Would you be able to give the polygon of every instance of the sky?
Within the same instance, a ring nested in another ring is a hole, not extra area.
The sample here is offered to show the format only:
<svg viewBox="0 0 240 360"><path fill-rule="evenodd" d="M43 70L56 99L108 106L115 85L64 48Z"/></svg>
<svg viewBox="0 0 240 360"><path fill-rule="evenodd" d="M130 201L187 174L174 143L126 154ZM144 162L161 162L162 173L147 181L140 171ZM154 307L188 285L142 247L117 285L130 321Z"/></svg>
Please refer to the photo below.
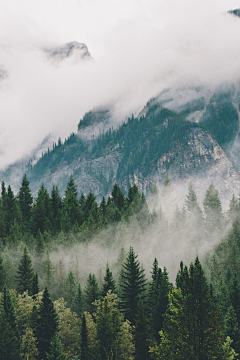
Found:
<svg viewBox="0 0 240 360"><path fill-rule="evenodd" d="M64 139L77 130L77 124L87 111L97 107L114 105L115 119L122 121L132 113L137 114L151 97L155 96L166 87L190 86L201 85L212 87L223 82L236 80L240 66L240 19L226 13L229 9L240 8L240 1L230 0L72 0L41 0L34 1L0 0L1 9L0 18L0 115L0 169L30 154L46 138L46 146L60 137ZM73 57L60 62L50 60L42 50L47 47L52 47L72 41L86 44L95 61L78 61Z"/></svg>

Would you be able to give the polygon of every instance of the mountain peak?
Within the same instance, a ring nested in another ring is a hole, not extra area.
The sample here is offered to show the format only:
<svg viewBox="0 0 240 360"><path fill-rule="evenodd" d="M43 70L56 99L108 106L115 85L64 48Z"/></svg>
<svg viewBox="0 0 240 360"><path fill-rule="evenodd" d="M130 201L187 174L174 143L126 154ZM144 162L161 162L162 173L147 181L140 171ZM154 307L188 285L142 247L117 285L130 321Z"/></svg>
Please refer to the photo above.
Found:
<svg viewBox="0 0 240 360"><path fill-rule="evenodd" d="M92 59L92 57L87 47L84 43L80 43L76 41L72 41L64 44L46 48L44 50L49 56L49 57L59 61L63 60L70 57L71 57L74 53L78 60L85 59Z"/></svg>

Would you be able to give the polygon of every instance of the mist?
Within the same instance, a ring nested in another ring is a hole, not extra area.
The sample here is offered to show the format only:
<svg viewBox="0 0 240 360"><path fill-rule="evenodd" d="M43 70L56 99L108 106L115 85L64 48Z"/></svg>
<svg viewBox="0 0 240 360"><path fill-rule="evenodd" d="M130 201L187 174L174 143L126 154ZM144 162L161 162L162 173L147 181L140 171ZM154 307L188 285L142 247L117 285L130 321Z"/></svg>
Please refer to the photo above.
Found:
<svg viewBox="0 0 240 360"><path fill-rule="evenodd" d="M113 113L111 120L115 126L131 114L138 115L148 100L167 88L172 88L201 86L208 90L223 83L236 81L239 72L240 44L239 36L240 26L240 19L226 12L239 6L238 1L207 1L173 0L168 2L162 1L117 1L113 4L109 1L71 1L67 4L63 1L43 1L38 4L25 0L20 4L13 0L4 4L0 17L2 27L0 35L0 63L1 67L0 86L0 109L1 113L0 136L0 167L2 168L28 155L41 144L46 135L55 141L60 137L64 140L72 132L76 132L78 123L85 113L98 106L112 107ZM50 60L43 49L57 46L73 40L86 44L90 53L94 60L77 60L75 55L58 62Z"/></svg>

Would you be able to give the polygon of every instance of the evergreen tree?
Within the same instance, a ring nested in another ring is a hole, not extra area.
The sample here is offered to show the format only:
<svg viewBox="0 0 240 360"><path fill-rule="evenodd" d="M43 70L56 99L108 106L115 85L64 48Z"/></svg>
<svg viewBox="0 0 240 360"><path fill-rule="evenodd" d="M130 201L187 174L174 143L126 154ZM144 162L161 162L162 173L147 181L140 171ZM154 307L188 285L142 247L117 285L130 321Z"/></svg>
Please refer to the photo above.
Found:
<svg viewBox="0 0 240 360"><path fill-rule="evenodd" d="M36 250L39 255L42 255L44 251L45 247L45 243L43 234L39 231L41 230L39 228L37 233L36 240Z"/></svg>
<svg viewBox="0 0 240 360"><path fill-rule="evenodd" d="M68 276L65 281L64 288L64 298L67 302L68 307L72 310L73 310L74 306L74 302L76 295L77 289L77 285L76 278L72 271L70 269Z"/></svg>
<svg viewBox="0 0 240 360"><path fill-rule="evenodd" d="M88 360L88 335L87 331L86 322L85 314L83 313L82 319L81 336L82 343L81 354L81 360Z"/></svg>
<svg viewBox="0 0 240 360"><path fill-rule="evenodd" d="M228 308L226 315L225 314L224 329L224 333L225 337L229 336L233 342L231 346L232 346L237 353L239 353L240 351L240 332L239 325L238 323L236 314L234 309L232 305Z"/></svg>
<svg viewBox="0 0 240 360"><path fill-rule="evenodd" d="M58 327L58 317L55 310L48 291L47 288L45 288L38 312L38 317L36 330L35 330L38 341L38 349L39 353L38 360L47 360L47 353L50 353L51 346L51 342L56 334Z"/></svg>
<svg viewBox="0 0 240 360"><path fill-rule="evenodd" d="M47 353L47 360L66 360L66 356L63 353L61 345L57 331L56 333L53 337L51 342L50 349L49 353Z"/></svg>
<svg viewBox="0 0 240 360"><path fill-rule="evenodd" d="M5 285L3 291L2 301L2 305L0 308L0 360L20 360L20 339L17 322L14 309L11 300L10 296L9 291Z"/></svg>
<svg viewBox="0 0 240 360"><path fill-rule="evenodd" d="M126 261L123 265L123 277L124 281L121 287L121 295L122 305L124 309L126 318L133 324L135 324L135 319L137 311L138 305L140 299L144 299L147 284L146 281L144 271L140 269L140 263L137 259L137 254L136 256L132 247L130 248Z"/></svg>
<svg viewBox="0 0 240 360"><path fill-rule="evenodd" d="M195 263L190 265L189 270L181 263L180 270L177 275L176 284L178 289L173 291L170 296L170 302L168 310L165 316L164 328L161 332L161 344L151 348L151 352L155 355L157 359L187 359L191 360L214 359L223 359L222 335L222 325L219 318L218 312L211 298L209 288L200 263L197 257Z"/></svg>
<svg viewBox="0 0 240 360"><path fill-rule="evenodd" d="M20 360L20 343L19 339L9 324L5 313L1 308L0 310L0 360Z"/></svg>
<svg viewBox="0 0 240 360"><path fill-rule="evenodd" d="M27 178L26 173L23 177L21 185L19 192L17 196L19 202L19 206L22 214L22 219L24 228L27 229L29 228L29 223L32 213L32 209L33 199Z"/></svg>
<svg viewBox="0 0 240 360"><path fill-rule="evenodd" d="M237 318L238 325L240 328L240 285L236 274L235 274L230 287L230 301L233 307Z"/></svg>
<svg viewBox="0 0 240 360"><path fill-rule="evenodd" d="M6 278L6 272L5 268L3 264L3 259L0 253L0 292L2 291L7 279Z"/></svg>
<svg viewBox="0 0 240 360"><path fill-rule="evenodd" d="M87 221L89 216L89 214L93 204L94 203L96 198L93 193L91 189L90 189L89 193L86 198L83 208L84 214L84 221Z"/></svg>
<svg viewBox="0 0 240 360"><path fill-rule="evenodd" d="M139 301L138 310L136 316L135 330L134 334L135 344L135 359L138 360L147 360L150 358L149 353L149 341L148 341L150 333L147 319L145 315L143 305L141 301Z"/></svg>
<svg viewBox="0 0 240 360"><path fill-rule="evenodd" d="M38 281L38 277L37 272L33 278L32 287L32 292L33 298L35 298L34 295L38 294L39 292Z"/></svg>
<svg viewBox="0 0 240 360"><path fill-rule="evenodd" d="M80 318L83 311L83 296L81 287L80 282L77 286L77 288L73 302L73 310Z"/></svg>
<svg viewBox="0 0 240 360"><path fill-rule="evenodd" d="M32 232L35 237L38 233L38 229L43 234L45 230L51 232L52 228L53 215L52 211L51 202L49 195L46 189L43 184L42 184L38 192L38 196L33 204L31 221L30 222L30 227Z"/></svg>
<svg viewBox="0 0 240 360"><path fill-rule="evenodd" d="M52 287L54 280L54 275L56 270L55 267L52 262L49 255L49 254L48 250L47 253L45 261L43 262L43 266L45 281L46 286L48 289Z"/></svg>
<svg viewBox="0 0 240 360"><path fill-rule="evenodd" d="M25 246L22 258L21 259L18 267L16 279L18 284L17 289L19 293L24 293L22 292L28 291L30 295L32 291L32 285L33 277L34 277L31 259L28 253L27 247Z"/></svg>
<svg viewBox="0 0 240 360"><path fill-rule="evenodd" d="M21 224L21 213L20 211L18 202L16 198L15 197L10 185L8 187L7 193L4 197L5 209L5 217L4 215L6 233L9 234L11 226L15 223L14 222L15 219L18 224Z"/></svg>
<svg viewBox="0 0 240 360"><path fill-rule="evenodd" d="M71 227L75 224L76 220L78 222L80 221L79 216L80 215L79 208L79 203L77 199L78 192L77 191L77 187L74 182L73 176L71 175L65 192L65 196L63 202L63 209L64 213L67 212L70 219Z"/></svg>
<svg viewBox="0 0 240 360"><path fill-rule="evenodd" d="M53 230L54 234L55 234L60 231L60 223L62 204L62 200L60 195L59 190L57 186L53 185L52 191L51 194L51 205L53 217Z"/></svg>
<svg viewBox="0 0 240 360"><path fill-rule="evenodd" d="M207 229L210 233L215 229L220 230L221 228L221 223L223 218L221 201L219 197L218 191L214 186L212 182L207 190L203 203L206 220L206 225Z"/></svg>
<svg viewBox="0 0 240 360"><path fill-rule="evenodd" d="M91 314L93 313L94 309L94 307L93 302L98 299L99 299L100 295L100 293L97 281L95 275L89 274L87 281L87 284L84 290L84 300L86 311L87 311Z"/></svg>
<svg viewBox="0 0 240 360"><path fill-rule="evenodd" d="M113 277L112 273L109 268L107 263L106 273L104 277L104 281L102 287L102 295L103 297L107 295L108 291L111 290L113 294L114 293L117 293L116 284L116 282L114 278Z"/></svg>
<svg viewBox="0 0 240 360"><path fill-rule="evenodd" d="M100 204L99 211L100 209L100 214L102 225L106 225L107 223L107 207L104 195L103 198Z"/></svg>

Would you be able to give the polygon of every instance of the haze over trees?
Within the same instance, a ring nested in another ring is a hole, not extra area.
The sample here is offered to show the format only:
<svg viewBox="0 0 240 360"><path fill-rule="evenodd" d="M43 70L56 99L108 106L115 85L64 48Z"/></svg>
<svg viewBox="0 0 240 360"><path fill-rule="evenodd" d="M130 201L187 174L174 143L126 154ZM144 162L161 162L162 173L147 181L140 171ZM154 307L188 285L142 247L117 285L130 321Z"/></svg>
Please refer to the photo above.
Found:
<svg viewBox="0 0 240 360"><path fill-rule="evenodd" d="M128 194L124 194L116 183L110 197L98 204L92 190L85 196L79 193L71 176L63 200L59 194L58 189L54 186L50 195L42 185L35 200L32 196L27 179L25 175L17 197L3 182L0 203L1 226L0 265L0 359L8 360L19 359L44 360L61 359L79 360L136 359L234 359L240 351L239 339L240 329L240 226L240 200L234 197L230 201L229 210L224 214L217 189L211 183L207 189L202 210L191 182L183 209L177 206L171 181L167 175L161 194L156 186L152 189L149 204L135 185L129 187ZM138 244L142 246L144 240L150 246L152 239L166 256L170 250L161 239L171 242L177 236L177 244L183 244L188 233L188 243L202 256L193 258L189 266L180 263L175 282L170 280L175 276L153 256L151 270L147 271L138 254ZM67 263L64 258L70 249L82 245L83 256L88 254L92 239L106 250L110 247L118 249L119 255L115 263L105 256L105 264L100 265L95 254L96 269L88 274L77 254ZM153 201L155 196L171 205L167 214ZM124 250L124 237L130 237L130 246ZM57 253L59 245L67 250L61 256ZM201 252L201 246L210 249L206 257ZM226 234L221 242L221 237L227 227Z"/></svg>

